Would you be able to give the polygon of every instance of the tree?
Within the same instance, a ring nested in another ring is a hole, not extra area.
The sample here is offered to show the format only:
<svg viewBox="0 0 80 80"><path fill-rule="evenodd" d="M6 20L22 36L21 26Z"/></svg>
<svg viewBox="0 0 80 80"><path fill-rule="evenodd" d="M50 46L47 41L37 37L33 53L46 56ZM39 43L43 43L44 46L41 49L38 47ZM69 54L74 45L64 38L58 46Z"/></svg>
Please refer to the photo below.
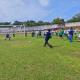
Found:
<svg viewBox="0 0 80 80"><path fill-rule="evenodd" d="M25 26L29 27L36 26L36 22L32 20L24 22L25 24Z"/></svg>
<svg viewBox="0 0 80 80"><path fill-rule="evenodd" d="M10 25L12 23L10 22L0 22L0 25Z"/></svg>
<svg viewBox="0 0 80 80"><path fill-rule="evenodd" d="M19 21L14 21L13 25L22 25L24 23Z"/></svg>
<svg viewBox="0 0 80 80"><path fill-rule="evenodd" d="M53 24L64 25L65 23L64 19L58 18L57 18L53 20L52 23Z"/></svg>
<svg viewBox="0 0 80 80"><path fill-rule="evenodd" d="M79 13L74 16L69 20L66 22L80 22L80 13Z"/></svg>

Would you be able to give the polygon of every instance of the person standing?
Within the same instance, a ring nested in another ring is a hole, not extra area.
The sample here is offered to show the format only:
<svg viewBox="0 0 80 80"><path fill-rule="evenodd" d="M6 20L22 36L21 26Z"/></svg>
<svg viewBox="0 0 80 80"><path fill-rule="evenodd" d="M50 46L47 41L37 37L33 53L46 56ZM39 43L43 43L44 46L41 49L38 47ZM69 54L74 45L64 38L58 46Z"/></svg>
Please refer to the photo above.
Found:
<svg viewBox="0 0 80 80"><path fill-rule="evenodd" d="M39 31L38 33L38 37L42 37L41 33L43 32Z"/></svg>
<svg viewBox="0 0 80 80"><path fill-rule="evenodd" d="M49 29L45 36L45 42L44 46L45 48L47 44L51 49L53 46L51 44L50 45L48 41L51 39L52 35L51 37L51 30Z"/></svg>
<svg viewBox="0 0 80 80"><path fill-rule="evenodd" d="M80 42L80 31L78 35L78 39Z"/></svg>
<svg viewBox="0 0 80 80"><path fill-rule="evenodd" d="M10 41L11 38L9 33L7 33L6 36L5 40L9 39Z"/></svg>
<svg viewBox="0 0 80 80"><path fill-rule="evenodd" d="M32 35L33 38L35 36L35 32L33 30Z"/></svg>
<svg viewBox="0 0 80 80"><path fill-rule="evenodd" d="M13 37L15 37L15 33L13 33Z"/></svg>
<svg viewBox="0 0 80 80"><path fill-rule="evenodd" d="M25 37L27 37L27 31L25 31Z"/></svg>

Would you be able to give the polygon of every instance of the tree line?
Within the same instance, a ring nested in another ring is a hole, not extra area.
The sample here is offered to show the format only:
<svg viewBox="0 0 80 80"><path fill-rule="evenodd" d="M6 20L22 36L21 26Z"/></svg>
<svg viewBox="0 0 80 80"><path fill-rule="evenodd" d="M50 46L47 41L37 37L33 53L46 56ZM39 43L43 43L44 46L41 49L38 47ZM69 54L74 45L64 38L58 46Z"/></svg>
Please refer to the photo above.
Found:
<svg viewBox="0 0 80 80"><path fill-rule="evenodd" d="M50 22L38 21L30 20L22 22L20 21L14 21L13 23L9 22L0 22L0 25L24 25L23 24L27 27L38 26L45 25L58 24L62 24L74 22L80 22L80 13L79 13L75 15L70 19L66 21L65 20L61 18L56 18L52 20L54 21ZM3 26L3 27L4 27L5 26Z"/></svg>

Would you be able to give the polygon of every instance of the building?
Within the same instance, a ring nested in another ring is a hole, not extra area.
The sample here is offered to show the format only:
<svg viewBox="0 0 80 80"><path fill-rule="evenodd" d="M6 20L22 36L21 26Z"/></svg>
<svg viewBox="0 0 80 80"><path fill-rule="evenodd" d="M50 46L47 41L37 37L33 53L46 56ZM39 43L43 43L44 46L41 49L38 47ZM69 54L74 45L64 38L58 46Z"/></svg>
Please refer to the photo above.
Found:
<svg viewBox="0 0 80 80"><path fill-rule="evenodd" d="M46 25L33 27L29 27L20 25L0 25L0 33L1 33L5 32L3 33L7 32L11 32L11 33L15 31L15 32L19 32L32 31L37 31L42 30L43 31L49 29L51 29L56 30L61 28L62 27L66 29L70 29L68 28L73 27L75 29L76 29L80 30L80 22L75 22L73 23L65 23L65 27L64 25L56 25L58 24L52 25Z"/></svg>

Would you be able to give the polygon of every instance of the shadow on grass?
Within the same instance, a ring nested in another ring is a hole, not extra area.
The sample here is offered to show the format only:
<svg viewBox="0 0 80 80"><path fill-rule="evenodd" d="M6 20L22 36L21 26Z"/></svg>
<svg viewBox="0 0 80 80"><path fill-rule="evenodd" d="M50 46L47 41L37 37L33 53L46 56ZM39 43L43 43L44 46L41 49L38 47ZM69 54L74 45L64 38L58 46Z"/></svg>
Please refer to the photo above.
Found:
<svg viewBox="0 0 80 80"><path fill-rule="evenodd" d="M62 46L53 45L55 46L52 45L51 47L47 46L44 47L47 48L45 47L51 48L57 48Z"/></svg>

